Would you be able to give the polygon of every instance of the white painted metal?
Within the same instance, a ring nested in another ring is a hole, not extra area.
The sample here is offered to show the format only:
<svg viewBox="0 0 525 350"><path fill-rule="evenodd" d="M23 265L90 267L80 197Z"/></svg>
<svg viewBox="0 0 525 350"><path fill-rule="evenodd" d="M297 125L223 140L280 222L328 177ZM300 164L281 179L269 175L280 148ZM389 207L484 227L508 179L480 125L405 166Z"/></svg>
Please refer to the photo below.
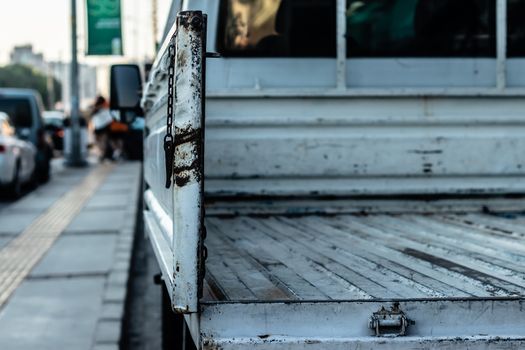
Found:
<svg viewBox="0 0 525 350"><path fill-rule="evenodd" d="M153 209L149 208L144 211L144 222L145 231L150 239L152 247L154 252L166 286L166 287L171 299L173 299L174 282L173 265L173 254L171 241L167 241L165 238L165 234L153 212Z"/></svg>
<svg viewBox="0 0 525 350"><path fill-rule="evenodd" d="M525 189L523 182L518 180L525 174L525 161L522 150L525 146L525 120L522 115L525 105L520 98L386 98L276 98L232 98L209 98L208 104L207 128L208 132L206 160L207 170L207 192L211 194L321 195L357 195L459 193L523 193Z"/></svg>
<svg viewBox="0 0 525 350"><path fill-rule="evenodd" d="M481 88L477 87L389 87L365 88L349 88L345 90L332 89L328 88L324 89L316 88L274 88L262 90L256 90L247 88L237 89L225 89L209 90L207 97L212 98L225 98L229 97L240 98L255 97L264 98L275 97L273 98L287 97L306 98L310 97L335 98L342 98L371 97L380 98L385 97L424 98L428 97L449 98L453 100L459 97L471 98L496 97L504 98L509 97L521 97L525 96L525 78L515 77L513 81L515 85L502 91L494 87ZM508 61L516 73L525 72L525 60L521 59L513 59Z"/></svg>
<svg viewBox="0 0 525 350"><path fill-rule="evenodd" d="M508 91L510 90L522 88L525 86L525 58L510 58L506 60L506 83L508 87L506 90Z"/></svg>
<svg viewBox="0 0 525 350"><path fill-rule="evenodd" d="M346 30L346 16L347 0L337 0L337 5L336 9L337 13L337 38L336 42L337 46L337 87L340 91L346 89L347 82L346 81L347 78L346 73L346 54L347 48L346 41L347 43Z"/></svg>
<svg viewBox="0 0 525 350"><path fill-rule="evenodd" d="M247 89L257 91L263 91L274 88L283 89L299 89L312 88L323 89L336 88L337 71L336 66L336 59L326 58L307 59L301 58L292 59L282 58L255 58L249 59L230 58L213 60L207 63L210 76L208 87L209 91L222 90L228 90L233 91Z"/></svg>
<svg viewBox="0 0 525 350"><path fill-rule="evenodd" d="M525 198L508 198L494 197L474 199L470 198L455 199L445 198L429 201L425 200L391 199L375 199L354 197L349 199L332 199L322 200L315 198L308 199L260 200L256 201L249 198L232 201L228 199L222 201L218 200L208 204L206 208L207 215L218 216L247 215L259 215L263 216L292 214L296 215L327 214L357 214L361 213L374 214L390 214L413 213L421 214L440 213L478 213L486 210L492 213L510 213L521 212L525 206Z"/></svg>
<svg viewBox="0 0 525 350"><path fill-rule="evenodd" d="M468 348L499 349L517 349L525 346L525 338L523 330L525 320L522 307L524 300L461 300L428 300L400 301L400 307L415 324L408 326L408 337L390 338L379 338L372 336L373 332L368 327L368 321L371 315L382 307L391 308L393 301L367 301L260 303L206 303L202 306L201 329L203 349L276 349L326 349L333 345L337 349L464 349Z"/></svg>
<svg viewBox="0 0 525 350"><path fill-rule="evenodd" d="M497 8L496 11L497 20L496 23L496 35L497 39L496 41L497 49L497 88L501 90L505 89L507 76L506 69L507 30L507 0L497 0L496 3Z"/></svg>
<svg viewBox="0 0 525 350"><path fill-rule="evenodd" d="M152 190L147 190L144 194L144 201L152 216L151 218L154 222L166 242L173 242L173 220L171 216L167 214L155 195Z"/></svg>
<svg viewBox="0 0 525 350"><path fill-rule="evenodd" d="M496 60L489 58L412 58L375 58L371 59L359 58L347 60L347 80L349 88L448 88L487 88L496 86Z"/></svg>
<svg viewBox="0 0 525 350"><path fill-rule="evenodd" d="M163 140L166 130L166 116L164 112L167 87L164 81L169 61L166 53L168 38L162 48L153 68L150 81L147 85L142 102L147 116L147 126L150 132L145 141L145 179L149 189L145 195L145 202L148 208L145 214L145 222L171 298L173 310L180 313L190 313L198 311L200 248L202 225L202 200L203 188L202 159L203 145L202 122L203 115L202 104L203 64L204 44L203 31L205 19L200 12L182 12L178 15L176 26L170 32L172 36L176 32L175 42L176 58L175 57L174 106L173 124L175 144L175 157L173 167L173 183L170 189L163 188L166 180Z"/></svg>

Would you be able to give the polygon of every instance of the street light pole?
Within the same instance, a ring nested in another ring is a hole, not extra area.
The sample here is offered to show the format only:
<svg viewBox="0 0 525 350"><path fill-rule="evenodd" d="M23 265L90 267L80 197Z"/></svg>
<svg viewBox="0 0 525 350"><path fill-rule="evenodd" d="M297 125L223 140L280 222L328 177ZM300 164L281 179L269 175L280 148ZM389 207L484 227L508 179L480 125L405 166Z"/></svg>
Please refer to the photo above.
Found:
<svg viewBox="0 0 525 350"><path fill-rule="evenodd" d="M77 52L77 31L76 0L71 0L71 29L72 41L71 76L71 96L70 107L72 139L72 148L66 161L69 166L83 166L87 163L82 158L80 136L81 138L80 129L79 95L78 67Z"/></svg>

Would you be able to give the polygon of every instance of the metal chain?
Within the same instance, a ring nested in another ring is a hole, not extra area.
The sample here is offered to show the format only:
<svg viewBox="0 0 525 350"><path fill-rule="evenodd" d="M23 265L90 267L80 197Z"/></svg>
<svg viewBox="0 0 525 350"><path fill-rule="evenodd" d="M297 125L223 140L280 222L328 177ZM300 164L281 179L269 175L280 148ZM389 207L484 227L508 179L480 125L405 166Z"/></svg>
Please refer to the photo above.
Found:
<svg viewBox="0 0 525 350"><path fill-rule="evenodd" d="M172 139L173 137L172 133L173 115L174 87L174 82L175 60L175 44L176 32L172 37L168 49L168 57L169 61L168 76L168 90L167 113L167 123L166 136L171 136Z"/></svg>
<svg viewBox="0 0 525 350"><path fill-rule="evenodd" d="M168 49L169 68L168 69L168 98L167 105L166 128L166 134L164 138L165 163L166 171L166 188L170 188L172 179L174 162L174 147L173 124L174 112L173 108L175 91L174 93L175 60L175 40L178 32L175 32L172 37L169 44Z"/></svg>

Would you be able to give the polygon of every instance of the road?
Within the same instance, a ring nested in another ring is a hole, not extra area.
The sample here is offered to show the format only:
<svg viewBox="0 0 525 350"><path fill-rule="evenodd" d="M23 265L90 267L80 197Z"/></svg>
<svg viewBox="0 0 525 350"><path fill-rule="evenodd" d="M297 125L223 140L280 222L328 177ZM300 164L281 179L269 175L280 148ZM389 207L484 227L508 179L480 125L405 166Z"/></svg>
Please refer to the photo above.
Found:
<svg viewBox="0 0 525 350"><path fill-rule="evenodd" d="M119 349L123 327L127 291L135 232L139 211L141 175L141 164L136 162L121 162L109 164L91 164L84 168L63 167L59 159L53 166L54 172L50 182L39 187L16 202L12 202L0 212L0 261L9 261L11 264L0 264L0 275L18 277L0 279L0 349Z"/></svg>

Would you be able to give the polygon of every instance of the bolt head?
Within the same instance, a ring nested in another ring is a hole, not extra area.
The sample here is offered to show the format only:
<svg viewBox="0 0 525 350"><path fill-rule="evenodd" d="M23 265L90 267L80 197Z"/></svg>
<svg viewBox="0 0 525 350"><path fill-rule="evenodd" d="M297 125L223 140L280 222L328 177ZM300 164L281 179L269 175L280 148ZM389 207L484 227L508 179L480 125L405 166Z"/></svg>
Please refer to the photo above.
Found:
<svg viewBox="0 0 525 350"><path fill-rule="evenodd" d="M202 24L202 19L200 17L196 16L194 16L191 20L191 24L194 28L199 29L201 28Z"/></svg>

